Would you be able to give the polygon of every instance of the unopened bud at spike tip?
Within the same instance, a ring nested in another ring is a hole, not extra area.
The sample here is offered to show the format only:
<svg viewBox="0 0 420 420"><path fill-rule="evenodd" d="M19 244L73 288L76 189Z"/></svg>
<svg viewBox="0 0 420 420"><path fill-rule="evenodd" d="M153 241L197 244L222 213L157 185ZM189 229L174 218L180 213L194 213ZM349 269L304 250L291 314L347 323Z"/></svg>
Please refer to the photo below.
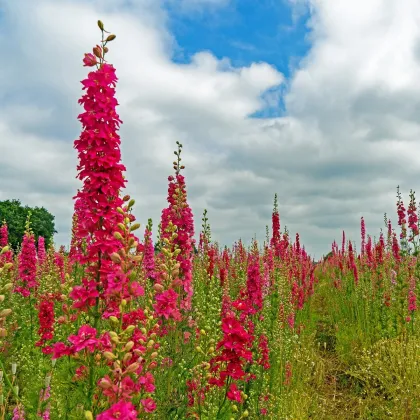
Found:
<svg viewBox="0 0 420 420"><path fill-rule="evenodd" d="M106 42L108 42L113 41L116 37L116 35L112 34L110 35L106 38Z"/></svg>
<svg viewBox="0 0 420 420"><path fill-rule="evenodd" d="M97 23L98 25L98 26L101 30L102 32L104 29L104 25L102 21L100 20L99 19Z"/></svg>

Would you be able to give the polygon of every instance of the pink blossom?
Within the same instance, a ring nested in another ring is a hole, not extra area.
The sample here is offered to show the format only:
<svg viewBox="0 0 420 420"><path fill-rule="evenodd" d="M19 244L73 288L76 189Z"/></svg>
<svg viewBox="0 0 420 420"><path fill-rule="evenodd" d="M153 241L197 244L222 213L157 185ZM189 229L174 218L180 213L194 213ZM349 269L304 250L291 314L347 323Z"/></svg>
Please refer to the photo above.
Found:
<svg viewBox="0 0 420 420"><path fill-rule="evenodd" d="M26 297L30 296L31 292L38 288L39 284L36 279L36 261L37 263L36 251L34 235L31 233L26 233L23 238L21 251L20 251L18 259L19 263L19 275L17 284L15 288L15 292L19 293L23 296Z"/></svg>
<svg viewBox="0 0 420 420"><path fill-rule="evenodd" d="M113 405L107 410L103 412L96 417L96 420L136 420L138 419L136 410L132 403L121 400Z"/></svg>
<svg viewBox="0 0 420 420"><path fill-rule="evenodd" d="M240 392L238 388L237 387L236 383L232 383L227 393L227 398L233 401L237 401L237 402L241 403L242 400Z"/></svg>
<svg viewBox="0 0 420 420"><path fill-rule="evenodd" d="M151 398L141 399L141 403L144 409L147 413L150 413L156 410L156 405L155 401Z"/></svg>
<svg viewBox="0 0 420 420"><path fill-rule="evenodd" d="M84 325L79 328L78 334L69 336L68 339L73 345L73 351L78 352L86 348L91 352L93 352L98 342L96 336L97 332L95 328L90 327L89 325Z"/></svg>
<svg viewBox="0 0 420 420"><path fill-rule="evenodd" d="M177 302L178 294L172 289L163 291L162 293L156 295L155 298L156 302L153 306L158 316L162 316L167 319L172 318L176 320L181 320L181 315L177 307Z"/></svg>
<svg viewBox="0 0 420 420"><path fill-rule="evenodd" d="M44 237L40 236L38 238L38 251L37 253L38 257L38 261L41 265L45 262L47 257L46 254L45 245L45 241Z"/></svg>

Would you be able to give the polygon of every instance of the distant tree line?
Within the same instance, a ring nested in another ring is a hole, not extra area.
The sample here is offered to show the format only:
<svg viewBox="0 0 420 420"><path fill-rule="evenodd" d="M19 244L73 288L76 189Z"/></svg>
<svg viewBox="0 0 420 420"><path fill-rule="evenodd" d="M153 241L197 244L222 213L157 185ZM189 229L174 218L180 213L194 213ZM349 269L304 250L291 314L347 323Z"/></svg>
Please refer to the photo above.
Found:
<svg viewBox="0 0 420 420"><path fill-rule="evenodd" d="M57 233L54 220L55 218L48 210L43 207L35 207L23 206L18 199L0 201L0 227L5 222L7 223L9 235L9 245L15 250L19 249L25 230L25 225L27 218L30 212L31 231L32 230L36 239L40 236L44 237L47 248L52 241L54 233Z"/></svg>

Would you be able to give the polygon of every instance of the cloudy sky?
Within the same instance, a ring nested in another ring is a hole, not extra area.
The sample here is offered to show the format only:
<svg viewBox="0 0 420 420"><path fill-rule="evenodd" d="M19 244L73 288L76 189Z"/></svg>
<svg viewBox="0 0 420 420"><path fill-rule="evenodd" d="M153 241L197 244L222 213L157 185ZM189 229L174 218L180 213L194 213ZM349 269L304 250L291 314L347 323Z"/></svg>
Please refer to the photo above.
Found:
<svg viewBox="0 0 420 420"><path fill-rule="evenodd" d="M395 200L397 184L408 199L409 188L418 189L420 177L420 1L414 0L39 0L0 0L0 200L18 198L25 204L47 207L56 217L56 244L68 244L73 207L72 198L80 184L75 178L77 158L73 143L80 133L78 97L82 94L80 81L88 74L81 60L101 38L95 22L100 18L117 37L110 45L109 61L115 65L119 79L117 94L120 104L122 151L129 182L128 191L136 200L136 216L143 224L151 216L157 224L166 199L167 182L176 141L183 142L189 198L198 231L203 208L207 208L214 239L227 246L239 238L247 241L255 235L262 240L271 214L274 193L278 192L282 229L285 224L293 235L298 231L308 252L317 258L328 252L334 239L339 240L343 229L358 244L360 217L364 215L369 233L377 236L386 211L395 223Z"/></svg>

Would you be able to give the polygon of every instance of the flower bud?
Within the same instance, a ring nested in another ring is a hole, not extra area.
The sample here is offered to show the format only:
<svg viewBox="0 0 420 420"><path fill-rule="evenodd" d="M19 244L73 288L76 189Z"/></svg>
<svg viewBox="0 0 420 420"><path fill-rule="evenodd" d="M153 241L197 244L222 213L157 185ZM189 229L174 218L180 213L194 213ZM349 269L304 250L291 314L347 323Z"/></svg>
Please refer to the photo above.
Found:
<svg viewBox="0 0 420 420"><path fill-rule="evenodd" d="M121 258L119 254L115 252L110 255L111 260L115 263L121 263Z"/></svg>
<svg viewBox="0 0 420 420"><path fill-rule="evenodd" d="M86 420L93 420L93 415L91 411L85 411L84 414Z"/></svg>
<svg viewBox="0 0 420 420"><path fill-rule="evenodd" d="M103 389L108 389L112 387L112 383L107 379L106 378L102 378L99 382L99 387Z"/></svg>
<svg viewBox="0 0 420 420"><path fill-rule="evenodd" d="M140 366L141 365L137 362L134 363L128 366L124 373L126 374L131 373L133 373L137 371Z"/></svg>
<svg viewBox="0 0 420 420"><path fill-rule="evenodd" d="M130 229L130 232L134 231L140 228L141 224L140 226L140 223L136 223L132 225Z"/></svg>
<svg viewBox="0 0 420 420"><path fill-rule="evenodd" d="M98 63L96 57L92 54L91 53L87 54L85 52L84 56L85 56L83 60L84 66L92 67L96 65Z"/></svg>
<svg viewBox="0 0 420 420"><path fill-rule="evenodd" d="M125 330L124 332L128 334L132 333L134 331L135 327L134 325L129 325Z"/></svg>
<svg viewBox="0 0 420 420"><path fill-rule="evenodd" d="M96 57L101 58L102 58L102 50L100 46L96 45L97 46L93 48L93 52Z"/></svg>
<svg viewBox="0 0 420 420"><path fill-rule="evenodd" d="M103 351L103 356L108 360L110 361L114 359L116 359L116 357L112 352L106 351L104 353Z"/></svg>
<svg viewBox="0 0 420 420"><path fill-rule="evenodd" d="M98 20L97 25L98 23L98 26L101 30L102 31L104 30L104 26L101 20Z"/></svg>
<svg viewBox="0 0 420 420"><path fill-rule="evenodd" d="M105 41L108 42L109 42L115 39L116 37L116 35L112 34L108 36Z"/></svg>
<svg viewBox="0 0 420 420"><path fill-rule="evenodd" d="M0 313L0 318L4 318L11 314L12 313L12 309L8 308L7 309L3 309Z"/></svg>
<svg viewBox="0 0 420 420"><path fill-rule="evenodd" d="M134 345L134 341L129 341L129 343L128 341L124 347L123 351L125 352L129 352L133 347Z"/></svg>
<svg viewBox="0 0 420 420"><path fill-rule="evenodd" d="M132 357L132 353L126 353L123 358L123 363L126 364Z"/></svg>
<svg viewBox="0 0 420 420"><path fill-rule="evenodd" d="M156 368L157 367L157 363L154 361L153 361L148 365L148 369L151 370Z"/></svg>
<svg viewBox="0 0 420 420"><path fill-rule="evenodd" d="M114 238L118 240L122 240L123 238L120 232L119 233L118 231L114 233Z"/></svg>
<svg viewBox="0 0 420 420"><path fill-rule="evenodd" d="M160 283L155 283L153 287L156 292L162 292L164 289L163 285L159 284Z"/></svg>

